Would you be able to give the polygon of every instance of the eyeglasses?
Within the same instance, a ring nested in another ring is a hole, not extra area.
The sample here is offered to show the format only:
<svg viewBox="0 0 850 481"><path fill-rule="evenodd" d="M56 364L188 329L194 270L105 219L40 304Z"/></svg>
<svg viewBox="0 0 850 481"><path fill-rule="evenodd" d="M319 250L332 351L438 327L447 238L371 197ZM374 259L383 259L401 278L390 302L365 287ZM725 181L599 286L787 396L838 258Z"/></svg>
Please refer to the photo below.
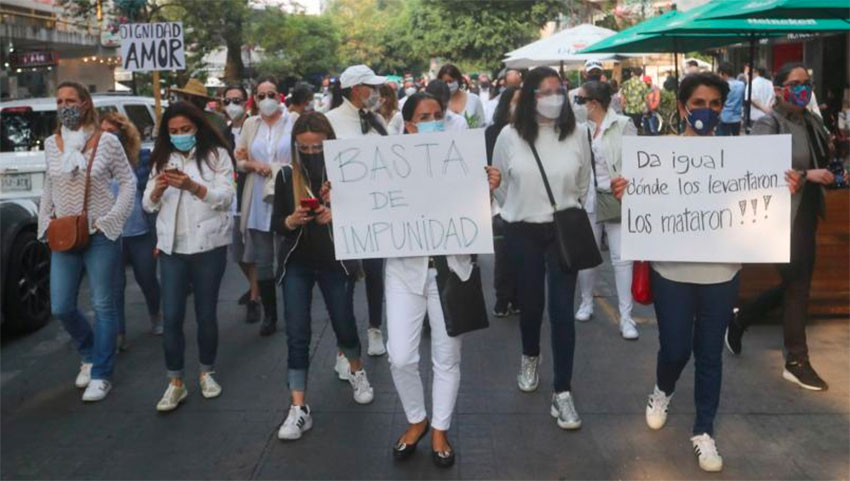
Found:
<svg viewBox="0 0 850 481"><path fill-rule="evenodd" d="M260 93L256 94L257 100L261 101L267 98L273 99L277 99L279 95L277 92L270 92L266 93Z"/></svg>
<svg viewBox="0 0 850 481"><path fill-rule="evenodd" d="M239 98L226 98L222 100L222 104L226 106L231 104L231 103L235 105L240 105L243 103L243 99Z"/></svg>
<svg viewBox="0 0 850 481"><path fill-rule="evenodd" d="M565 87L561 87L556 89L545 89L547 90L535 89L534 91L535 95L542 97L552 95L565 95L566 91Z"/></svg>
<svg viewBox="0 0 850 481"><path fill-rule="evenodd" d="M296 142L296 146L299 151L306 154L317 153L323 153L323 144L319 143L320 144L304 144Z"/></svg>
<svg viewBox="0 0 850 481"><path fill-rule="evenodd" d="M576 105L583 105L590 101L595 100L594 98L576 95L575 97L574 95L574 101Z"/></svg>

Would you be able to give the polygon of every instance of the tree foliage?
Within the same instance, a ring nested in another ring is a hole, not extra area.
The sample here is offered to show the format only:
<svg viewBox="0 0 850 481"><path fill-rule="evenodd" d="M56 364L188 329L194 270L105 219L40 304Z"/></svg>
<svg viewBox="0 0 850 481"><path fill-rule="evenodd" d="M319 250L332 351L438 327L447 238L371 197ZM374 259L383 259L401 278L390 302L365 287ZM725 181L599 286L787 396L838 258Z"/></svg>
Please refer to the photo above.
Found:
<svg viewBox="0 0 850 481"><path fill-rule="evenodd" d="M261 76L270 74L280 77L294 76L303 78L315 74L321 74L334 70L337 62L337 51L339 47L339 36L332 20L326 16L311 16L303 14L286 14L278 9L268 8L256 16L257 20L253 25L249 36L253 44L260 46L265 50L266 59L256 67Z"/></svg>

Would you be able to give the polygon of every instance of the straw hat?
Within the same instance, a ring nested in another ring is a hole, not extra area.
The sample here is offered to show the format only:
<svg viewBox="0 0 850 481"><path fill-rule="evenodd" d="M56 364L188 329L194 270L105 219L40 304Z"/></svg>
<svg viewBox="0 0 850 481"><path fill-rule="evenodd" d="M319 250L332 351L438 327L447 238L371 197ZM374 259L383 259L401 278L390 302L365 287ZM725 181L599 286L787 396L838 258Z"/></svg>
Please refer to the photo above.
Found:
<svg viewBox="0 0 850 481"><path fill-rule="evenodd" d="M182 89L178 88L173 88L169 91L183 94L206 98L212 98L208 96L206 88L200 80L191 77Z"/></svg>

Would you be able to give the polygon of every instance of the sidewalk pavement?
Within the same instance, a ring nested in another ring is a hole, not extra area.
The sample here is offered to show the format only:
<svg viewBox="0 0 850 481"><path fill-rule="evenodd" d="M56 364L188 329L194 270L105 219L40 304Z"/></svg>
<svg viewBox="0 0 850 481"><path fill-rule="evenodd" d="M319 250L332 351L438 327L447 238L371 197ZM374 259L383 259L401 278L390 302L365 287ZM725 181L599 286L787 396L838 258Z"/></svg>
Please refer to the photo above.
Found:
<svg viewBox="0 0 850 481"><path fill-rule="evenodd" d="M560 430L549 415L552 375L548 330L545 321L540 389L528 395L515 387L520 353L518 318L491 319L491 328L468 335L464 341L461 389L450 437L459 459L452 469L440 470L431 463L427 438L414 458L401 464L393 461L390 448L407 424L392 383L386 357L366 359L365 366L375 390L375 401L366 407L353 403L350 387L334 376L335 341L318 289L314 294L312 359L307 400L314 412L314 427L299 442L280 442L275 435L289 408L286 387L286 342L282 327L272 338L259 338L256 326L242 323L243 310L235 302L246 286L234 266L228 268L219 305L220 338L217 377L225 392L219 399L203 400L197 385L197 355L192 308L186 323L189 400L172 414L158 414L154 408L166 385L160 338L149 335L143 299L135 286L128 288L128 322L130 349L119 356L113 391L103 403L83 404L73 382L79 360L58 321L29 336L2 340L2 432L0 479L593 479L847 479L850 430L848 402L849 319L817 319L808 329L812 363L830 384L829 392L807 392L782 379L781 326L755 325L745 335L742 356L724 355L724 382L716 429L717 446L724 458L724 471L715 475L700 471L688 440L694 416L692 362L683 372L665 429L652 432L643 421L646 398L654 383L657 330L651 307L635 307L641 335L640 341L623 341L618 334L612 272L607 262L598 290L596 315L589 323L578 323L573 391L584 426L577 432ZM364 344L367 314L363 288L358 285L354 303ZM427 392L431 382L429 344L422 346L423 374ZM492 257L482 256L485 285L491 285ZM492 307L493 292L486 291Z"/></svg>

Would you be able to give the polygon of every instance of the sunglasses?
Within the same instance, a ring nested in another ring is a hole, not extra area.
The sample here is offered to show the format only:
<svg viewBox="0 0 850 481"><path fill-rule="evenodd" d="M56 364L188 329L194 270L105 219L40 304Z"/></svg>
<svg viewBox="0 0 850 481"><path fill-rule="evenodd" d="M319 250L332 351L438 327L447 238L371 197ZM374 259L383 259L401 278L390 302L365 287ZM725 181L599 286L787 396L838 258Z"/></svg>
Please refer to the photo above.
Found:
<svg viewBox="0 0 850 481"><path fill-rule="evenodd" d="M582 96L577 95L575 96L574 97L574 101L576 105L583 105L590 101L594 100L593 98Z"/></svg>
<svg viewBox="0 0 850 481"><path fill-rule="evenodd" d="M226 98L222 100L222 104L226 106L232 104L236 105L240 105L243 103L243 99L239 98Z"/></svg>
<svg viewBox="0 0 850 481"><path fill-rule="evenodd" d="M273 99L277 99L280 95L276 92L270 92L266 93L260 93L256 94L257 100L261 101L267 98Z"/></svg>
<svg viewBox="0 0 850 481"><path fill-rule="evenodd" d="M300 152L308 154L313 153L323 153L323 144L319 143L320 144L308 144L296 143L296 146L299 151Z"/></svg>

